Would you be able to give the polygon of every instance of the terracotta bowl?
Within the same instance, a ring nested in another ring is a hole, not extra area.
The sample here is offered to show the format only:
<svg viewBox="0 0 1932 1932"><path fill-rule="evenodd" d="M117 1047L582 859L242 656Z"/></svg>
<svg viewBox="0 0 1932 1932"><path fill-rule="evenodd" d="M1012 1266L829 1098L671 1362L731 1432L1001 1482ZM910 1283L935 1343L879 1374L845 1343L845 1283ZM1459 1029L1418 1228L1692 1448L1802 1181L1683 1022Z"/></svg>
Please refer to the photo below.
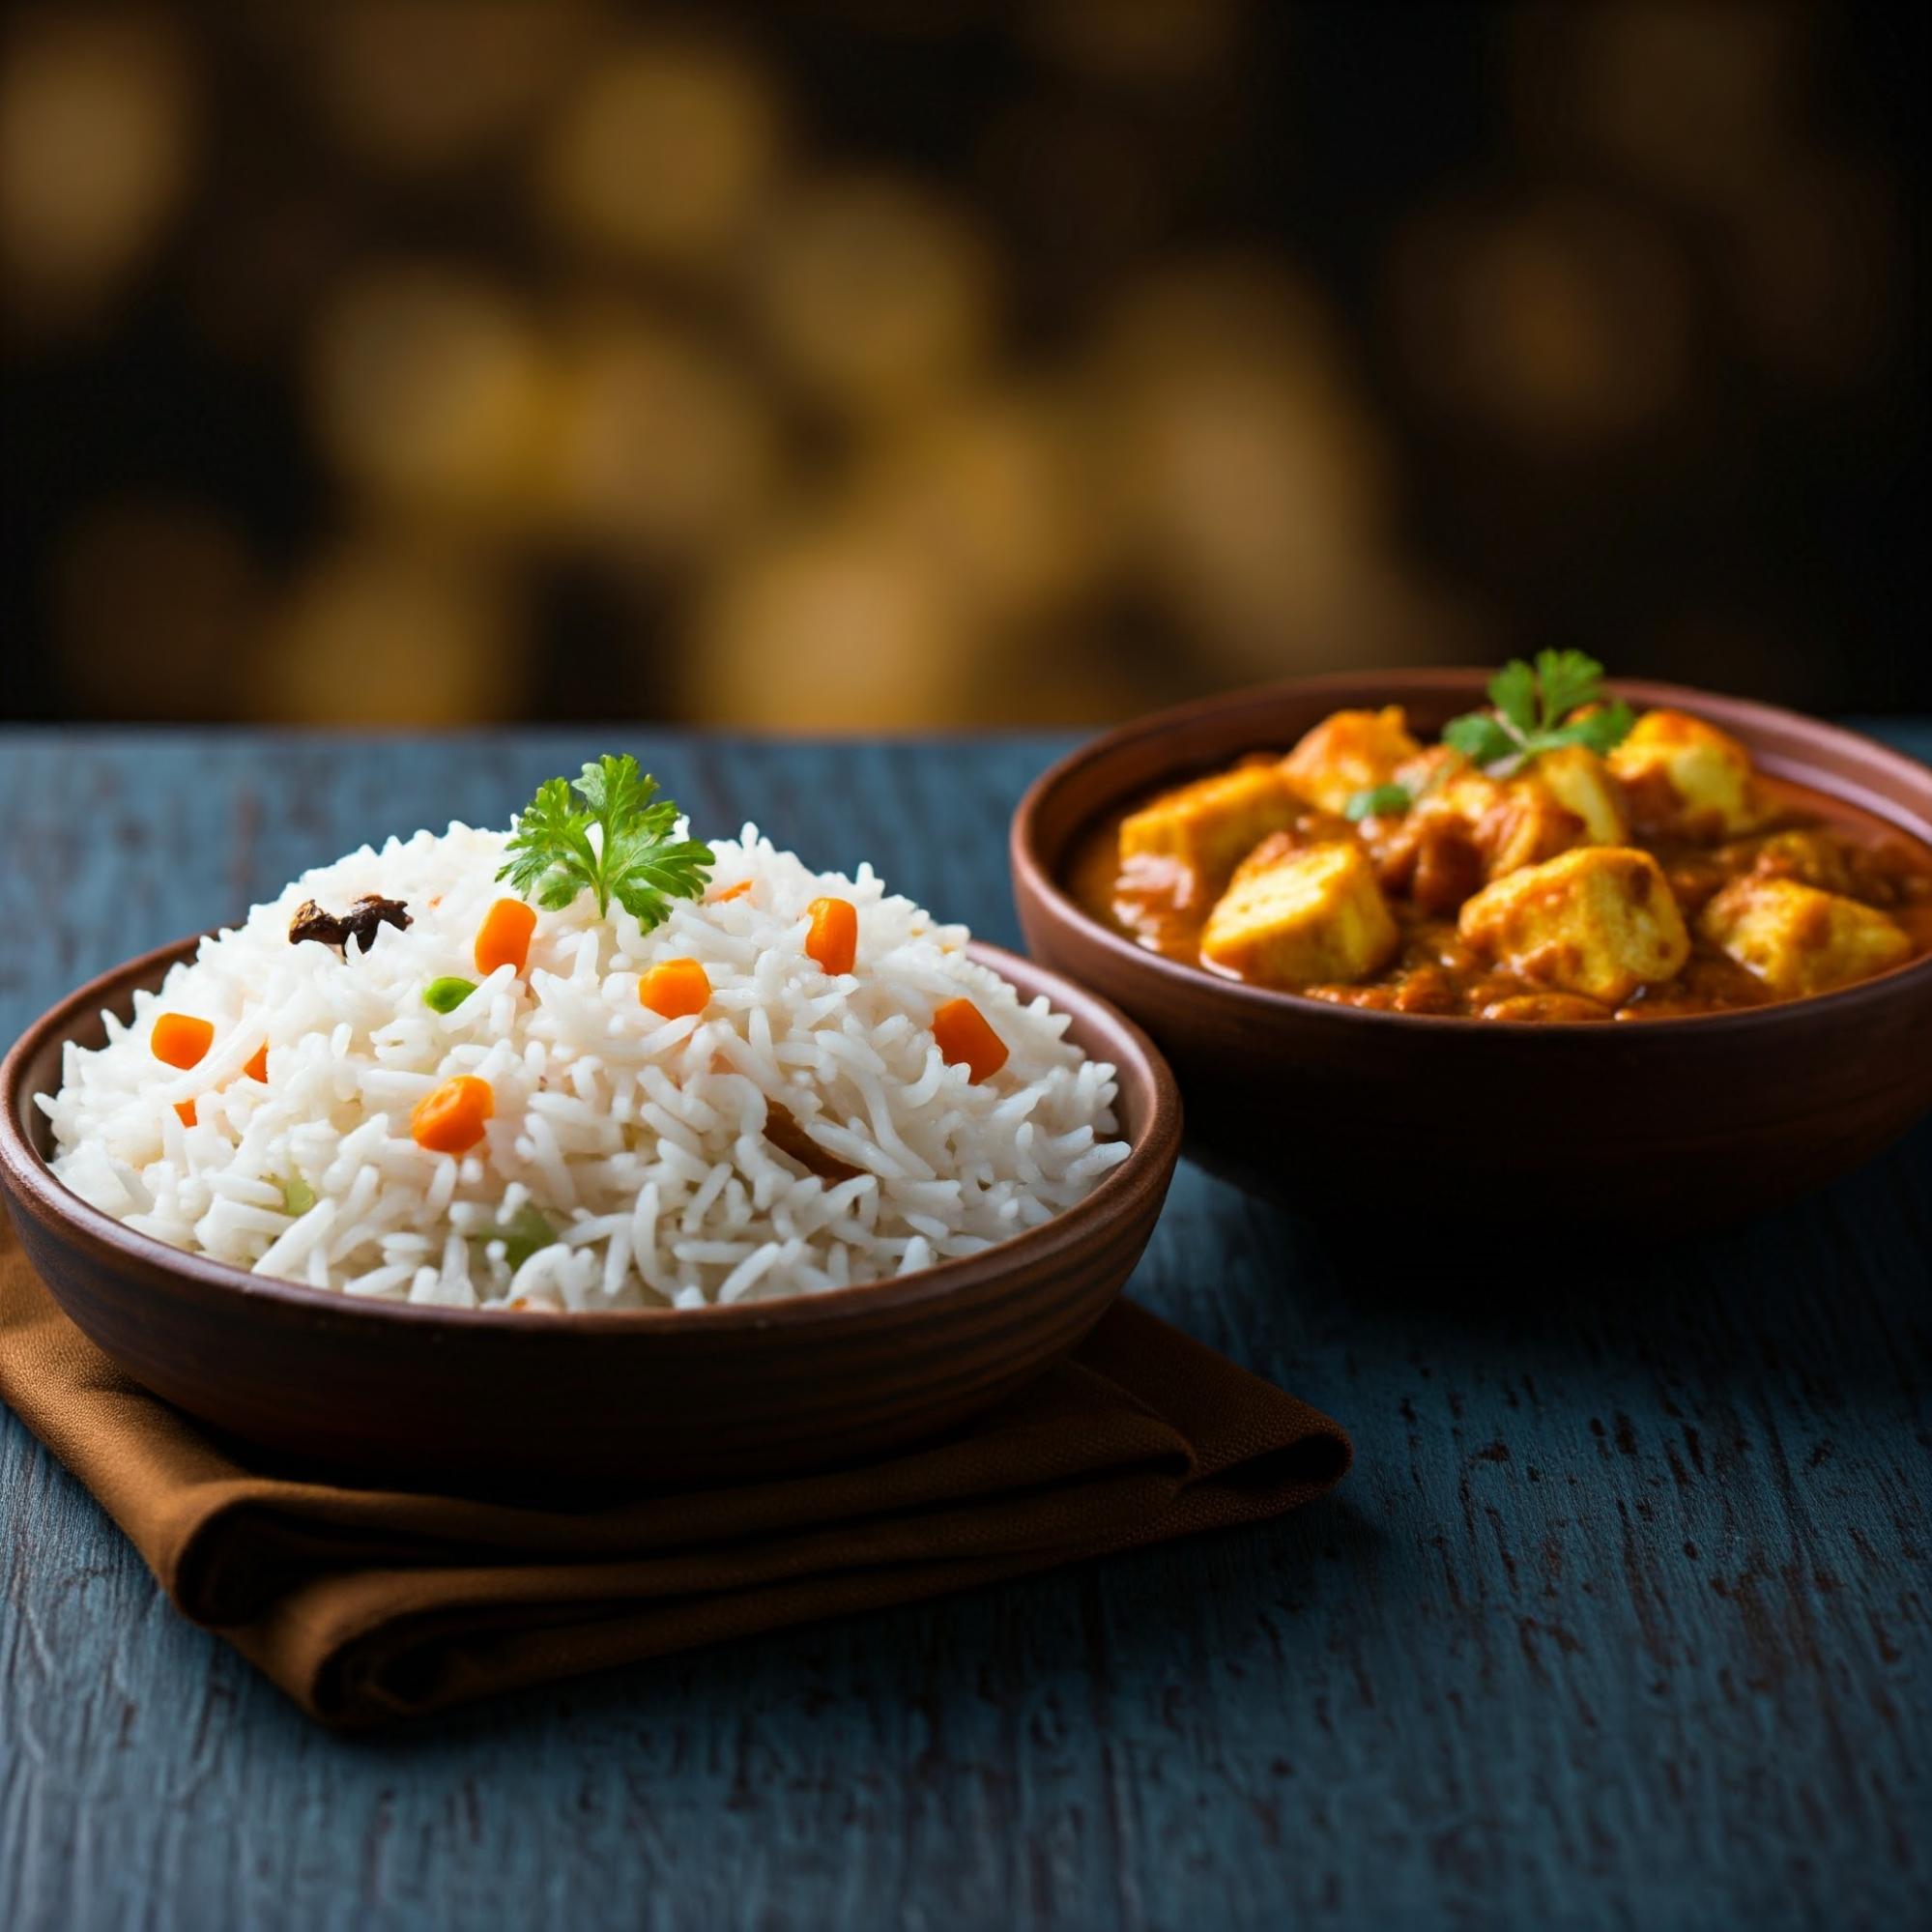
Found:
<svg viewBox="0 0 1932 1932"><path fill-rule="evenodd" d="M1421 736L1483 701L1483 671L1429 670L1324 677L1211 699L1133 723L1076 751L1033 784L1011 823L1011 861L1021 921L1033 956L1098 992L1143 1024L1171 1060L1187 1105L1190 1153L1241 1185L1305 1209L1373 1215L1374 1237L1437 1232L1481 1243L1524 1218L1582 1220L1610 1239L1721 1224L1830 1180L1866 1160L1932 1108L1932 957L1823 997L1731 1014L1612 1024L1520 1025L1361 1010L1227 982L1141 949L1082 912L1060 883L1078 835L1107 810L1259 749L1284 749L1335 708L1402 704ZM1616 688L1638 707L1670 705L1701 715L1745 741L1762 768L1876 812L1907 834L1932 843L1932 770L1870 741L1785 710L1660 684L1623 683Z"/></svg>
<svg viewBox="0 0 1932 1932"><path fill-rule="evenodd" d="M58 1084L62 1042L101 1043L102 1008L120 1013L199 942L190 938L125 964L82 988L31 1025L0 1065L0 1178L24 1252L69 1317L140 1383L216 1428L305 1460L469 1482L535 1474L627 1485L706 1482L854 1460L942 1430L1004 1397L1070 1353L1122 1289L1155 1225L1178 1156L1181 1112L1171 1073L1141 1032L1098 998L1040 966L986 945L971 950L1029 998L1042 993L1072 1019L1071 1039L1119 1068L1118 1114L1134 1152L1071 1211L983 1253L891 1280L786 1301L701 1310L555 1315L362 1303L194 1256L130 1229L72 1195L46 1168L47 1126L31 1097Z"/></svg>

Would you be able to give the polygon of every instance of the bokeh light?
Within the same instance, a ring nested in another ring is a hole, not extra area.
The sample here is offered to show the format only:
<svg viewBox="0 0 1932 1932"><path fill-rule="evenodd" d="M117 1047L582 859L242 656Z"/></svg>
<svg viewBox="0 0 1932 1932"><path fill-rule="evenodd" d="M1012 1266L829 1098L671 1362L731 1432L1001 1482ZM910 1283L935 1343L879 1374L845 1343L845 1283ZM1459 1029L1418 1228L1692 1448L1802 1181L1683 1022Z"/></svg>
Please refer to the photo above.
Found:
<svg viewBox="0 0 1932 1932"><path fill-rule="evenodd" d="M561 526L599 548L619 566L653 567L688 562L749 531L778 483L781 433L771 407L741 366L702 334L641 307L605 306L574 318L563 330L554 413L554 507Z"/></svg>
<svg viewBox="0 0 1932 1932"><path fill-rule="evenodd" d="M773 183L781 136L776 102L761 72L745 56L721 44L665 36L608 49L587 67L538 152L536 170L543 209L559 228L591 245L638 260L691 264L722 256L744 235Z"/></svg>
<svg viewBox="0 0 1932 1932"><path fill-rule="evenodd" d="M593 12L577 0L551 0L539 7L523 0L334 0L331 5L297 8L291 26L332 136L347 152L374 166L406 174L425 174L471 164L523 130L584 49L593 25Z"/></svg>
<svg viewBox="0 0 1932 1932"><path fill-rule="evenodd" d="M853 494L863 517L890 530L928 560L943 579L949 598L997 623L1058 612L1095 586L1107 564L1112 526L1101 504L1092 415L1078 398L1038 386L969 391L897 425L867 450L854 478Z"/></svg>
<svg viewBox="0 0 1932 1932"><path fill-rule="evenodd" d="M1619 668L1828 707L1932 706L1914 489L1923 415L1922 10L1702 0L1381 10L1235 0L820 0L618 5L618 0L297 0L215 9L178 0L24 0L0 32L0 606L6 715L445 724L610 715L830 731L1100 721L1208 690L1312 670L1580 645Z"/></svg>
<svg viewBox="0 0 1932 1932"><path fill-rule="evenodd" d="M22 15L0 45L0 269L4 269L9 316L18 323L52 325L85 318L156 250L186 188L193 152L193 73L183 41L166 19L149 13L93 13Z"/></svg>
<svg viewBox="0 0 1932 1932"><path fill-rule="evenodd" d="M548 374L538 332L514 300L476 277L414 263L374 267L344 283L318 320L312 353L315 425L319 441L354 486L392 499L399 508L490 521L512 519L532 493Z"/></svg>
<svg viewBox="0 0 1932 1932"><path fill-rule="evenodd" d="M757 299L765 334L783 366L812 395L835 407L863 412L903 409L931 399L973 374L991 342L996 295L992 258L966 217L937 198L896 181L859 178L809 182L793 193L768 226L757 274Z"/></svg>
<svg viewBox="0 0 1932 1932"><path fill-rule="evenodd" d="M1656 426L1677 404L1690 372L1691 302L1684 268L1668 238L1612 205L1554 196L1538 202L1491 209L1453 207L1426 215L1398 241L1390 259L1393 317L1411 380L1433 402L1538 454L1579 454Z"/></svg>
<svg viewBox="0 0 1932 1932"><path fill-rule="evenodd" d="M685 647L675 655L686 708L704 710L706 690L721 685L732 693L731 717L751 728L839 733L889 728L911 719L954 719L971 711L984 637L928 558L889 528L849 517L834 517L776 532L749 548L700 609Z"/></svg>
<svg viewBox="0 0 1932 1932"><path fill-rule="evenodd" d="M1123 303L1101 355L1103 412L1110 432L1110 473L1131 557L1231 675L1254 676L1317 663L1348 621L1384 539L1386 483L1377 437L1356 395L1321 304L1304 286L1257 262L1236 261L1170 274Z"/></svg>
<svg viewBox="0 0 1932 1932"><path fill-rule="evenodd" d="M264 627L267 647L253 663L250 695L255 713L271 721L369 726L403 718L419 725L455 724L515 705L523 694L520 612L514 588L479 555L447 542L372 535L334 544L318 555L292 584Z"/></svg>

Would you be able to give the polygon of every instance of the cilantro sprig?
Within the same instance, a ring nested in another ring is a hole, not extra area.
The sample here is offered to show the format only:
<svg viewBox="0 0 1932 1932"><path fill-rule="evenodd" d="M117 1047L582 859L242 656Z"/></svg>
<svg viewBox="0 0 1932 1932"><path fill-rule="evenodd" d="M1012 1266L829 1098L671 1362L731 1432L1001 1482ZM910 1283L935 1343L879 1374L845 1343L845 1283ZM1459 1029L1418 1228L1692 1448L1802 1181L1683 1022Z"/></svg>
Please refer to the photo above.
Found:
<svg viewBox="0 0 1932 1932"><path fill-rule="evenodd" d="M1581 650L1544 649L1532 662L1512 659L1491 679L1486 690L1493 708L1460 715L1444 726L1442 740L1497 778L1512 777L1541 753L1578 743L1603 756L1621 742L1635 722L1635 713L1625 701L1602 702L1603 666ZM1346 816L1353 820L1403 812L1415 801L1407 788L1393 782L1357 793L1346 802Z"/></svg>
<svg viewBox="0 0 1932 1932"><path fill-rule="evenodd" d="M607 916L613 898L650 931L668 916L670 900L702 896L714 855L702 842L672 839L678 812L671 799L656 799L657 784L630 756L605 756L570 781L560 776L544 782L519 816L507 849L511 856L496 876L546 909L562 909L586 890L595 893L600 916Z"/></svg>
<svg viewBox="0 0 1932 1932"><path fill-rule="evenodd" d="M1409 809L1415 798L1408 787L1394 781L1357 792L1350 796L1345 805L1345 816L1353 822L1376 816L1397 816Z"/></svg>
<svg viewBox="0 0 1932 1932"><path fill-rule="evenodd" d="M1600 701L1604 667L1582 651L1544 649L1532 664L1513 659L1491 680L1487 690L1494 710L1469 713L1449 722L1441 738L1485 768L1505 767L1491 775L1508 776L1540 753L1578 743L1603 756L1621 742L1636 721L1631 706L1620 700L1605 705ZM1570 715L1588 706L1585 716Z"/></svg>

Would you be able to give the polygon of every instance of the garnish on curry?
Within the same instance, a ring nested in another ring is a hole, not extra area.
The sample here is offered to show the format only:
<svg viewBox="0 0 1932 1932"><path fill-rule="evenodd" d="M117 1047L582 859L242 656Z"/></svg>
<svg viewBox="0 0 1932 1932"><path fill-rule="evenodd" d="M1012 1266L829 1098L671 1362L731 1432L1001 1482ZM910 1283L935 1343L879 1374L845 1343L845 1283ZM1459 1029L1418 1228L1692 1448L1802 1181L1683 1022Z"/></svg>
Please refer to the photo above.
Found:
<svg viewBox="0 0 1932 1932"><path fill-rule="evenodd" d="M1489 683L1492 708L1451 721L1432 747L1412 736L1401 707L1335 712L1284 755L1257 754L1104 820L1076 853L1071 884L1085 909L1150 950L1236 980L1360 1007L1513 1022L1567 1022L1677 1016L1740 1009L1833 991L1932 950L1932 851L1853 805L1757 770L1744 744L1693 715L1601 701L1601 667L1579 652L1543 651L1533 665L1514 660Z"/></svg>

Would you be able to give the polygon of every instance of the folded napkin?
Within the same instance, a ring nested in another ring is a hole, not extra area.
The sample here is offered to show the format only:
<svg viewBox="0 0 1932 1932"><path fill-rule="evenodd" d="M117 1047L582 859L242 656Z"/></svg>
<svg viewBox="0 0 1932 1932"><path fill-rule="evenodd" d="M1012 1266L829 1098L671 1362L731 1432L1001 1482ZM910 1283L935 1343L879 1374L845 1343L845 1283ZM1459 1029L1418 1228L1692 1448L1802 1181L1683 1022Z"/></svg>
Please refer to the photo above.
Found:
<svg viewBox="0 0 1932 1932"><path fill-rule="evenodd" d="M954 1435L856 1469L551 1509L414 1490L346 1487L272 1468L265 1455L214 1438L130 1379L62 1314L31 1270L0 1215L0 1396L114 1515L179 1609L223 1636L317 1719L340 1727L363 1727L505 1690L755 1632L910 1601L1168 1538L1274 1516L1324 1493L1346 1470L1350 1444L1334 1422L1129 1304L1117 1304L1070 1361Z"/></svg>

